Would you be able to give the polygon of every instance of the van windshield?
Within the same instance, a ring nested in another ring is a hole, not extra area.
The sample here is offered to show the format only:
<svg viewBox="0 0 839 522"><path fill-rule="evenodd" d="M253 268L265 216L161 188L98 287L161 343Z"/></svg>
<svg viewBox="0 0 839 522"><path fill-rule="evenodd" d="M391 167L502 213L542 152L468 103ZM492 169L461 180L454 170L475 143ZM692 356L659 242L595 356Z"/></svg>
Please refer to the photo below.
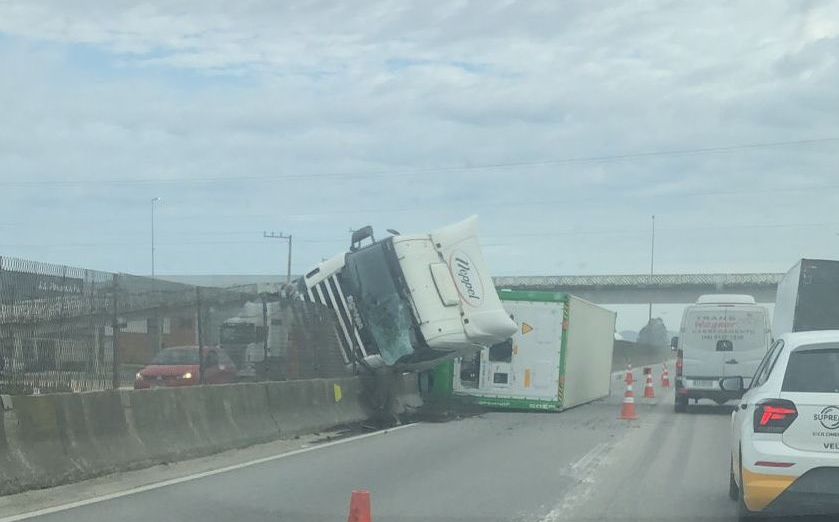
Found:
<svg viewBox="0 0 839 522"><path fill-rule="evenodd" d="M682 343L685 348L690 349L717 350L717 341L730 341L734 351L741 351L765 349L767 344L765 313L758 310L746 310L728 307L690 310L686 313L683 326Z"/></svg>

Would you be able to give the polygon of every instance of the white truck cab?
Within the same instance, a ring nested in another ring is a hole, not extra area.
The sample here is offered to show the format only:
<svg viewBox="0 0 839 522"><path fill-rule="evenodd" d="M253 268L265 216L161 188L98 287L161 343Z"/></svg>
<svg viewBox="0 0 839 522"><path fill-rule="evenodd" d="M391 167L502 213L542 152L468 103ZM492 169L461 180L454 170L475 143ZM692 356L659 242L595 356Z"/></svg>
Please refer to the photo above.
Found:
<svg viewBox="0 0 839 522"><path fill-rule="evenodd" d="M680 334L673 343L677 351L676 376L676 412L686 411L689 400L710 399L720 404L739 397L743 394L722 390L719 385L720 379L735 376L742 376L748 383L771 344L771 333L767 308L757 304L752 296L746 295L713 294L701 296L695 303L684 310L680 328Z"/></svg>
<svg viewBox="0 0 839 522"><path fill-rule="evenodd" d="M355 231L349 251L324 261L300 278L299 289L305 299L323 304L337 312L339 334L348 360L371 366L397 367L406 370L426 370L445 360L472 354L481 348L508 339L518 328L503 308L484 260L476 234L476 216L455 224L426 234L392 235L376 242L370 227Z"/></svg>

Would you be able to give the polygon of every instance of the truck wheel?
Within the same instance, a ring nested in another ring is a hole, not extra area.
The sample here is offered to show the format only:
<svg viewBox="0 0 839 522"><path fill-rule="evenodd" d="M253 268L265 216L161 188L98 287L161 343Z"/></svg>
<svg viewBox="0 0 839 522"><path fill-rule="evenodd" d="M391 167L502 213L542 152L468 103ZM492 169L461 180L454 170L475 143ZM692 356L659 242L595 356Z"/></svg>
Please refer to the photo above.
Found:
<svg viewBox="0 0 839 522"><path fill-rule="evenodd" d="M687 411L688 401L687 397L677 396L675 400L675 404L674 411L677 413L684 413Z"/></svg>

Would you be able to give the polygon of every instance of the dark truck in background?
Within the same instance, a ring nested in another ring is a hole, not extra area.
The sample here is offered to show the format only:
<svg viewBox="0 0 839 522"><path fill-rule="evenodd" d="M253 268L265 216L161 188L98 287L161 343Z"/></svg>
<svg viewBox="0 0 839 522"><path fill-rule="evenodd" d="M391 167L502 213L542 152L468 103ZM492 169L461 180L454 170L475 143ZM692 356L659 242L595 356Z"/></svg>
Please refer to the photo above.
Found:
<svg viewBox="0 0 839 522"><path fill-rule="evenodd" d="M823 330L839 330L839 261L831 260L800 259L786 274L778 285L772 324L772 334L776 338L785 333L792 332Z"/></svg>

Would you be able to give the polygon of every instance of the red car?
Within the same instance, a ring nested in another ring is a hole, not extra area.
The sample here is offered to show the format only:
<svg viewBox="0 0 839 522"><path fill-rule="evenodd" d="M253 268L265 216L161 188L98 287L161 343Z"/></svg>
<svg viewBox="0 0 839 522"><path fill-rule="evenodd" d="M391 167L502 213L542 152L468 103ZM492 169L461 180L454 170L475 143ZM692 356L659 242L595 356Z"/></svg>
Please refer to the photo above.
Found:
<svg viewBox="0 0 839 522"><path fill-rule="evenodd" d="M134 389L145 389L159 387L179 387L199 384L199 348L195 346L168 347L158 353L150 364L137 373L134 385ZM217 384L230 383L235 381L237 370L234 363L226 353L218 347L210 346L204 346L204 384Z"/></svg>

